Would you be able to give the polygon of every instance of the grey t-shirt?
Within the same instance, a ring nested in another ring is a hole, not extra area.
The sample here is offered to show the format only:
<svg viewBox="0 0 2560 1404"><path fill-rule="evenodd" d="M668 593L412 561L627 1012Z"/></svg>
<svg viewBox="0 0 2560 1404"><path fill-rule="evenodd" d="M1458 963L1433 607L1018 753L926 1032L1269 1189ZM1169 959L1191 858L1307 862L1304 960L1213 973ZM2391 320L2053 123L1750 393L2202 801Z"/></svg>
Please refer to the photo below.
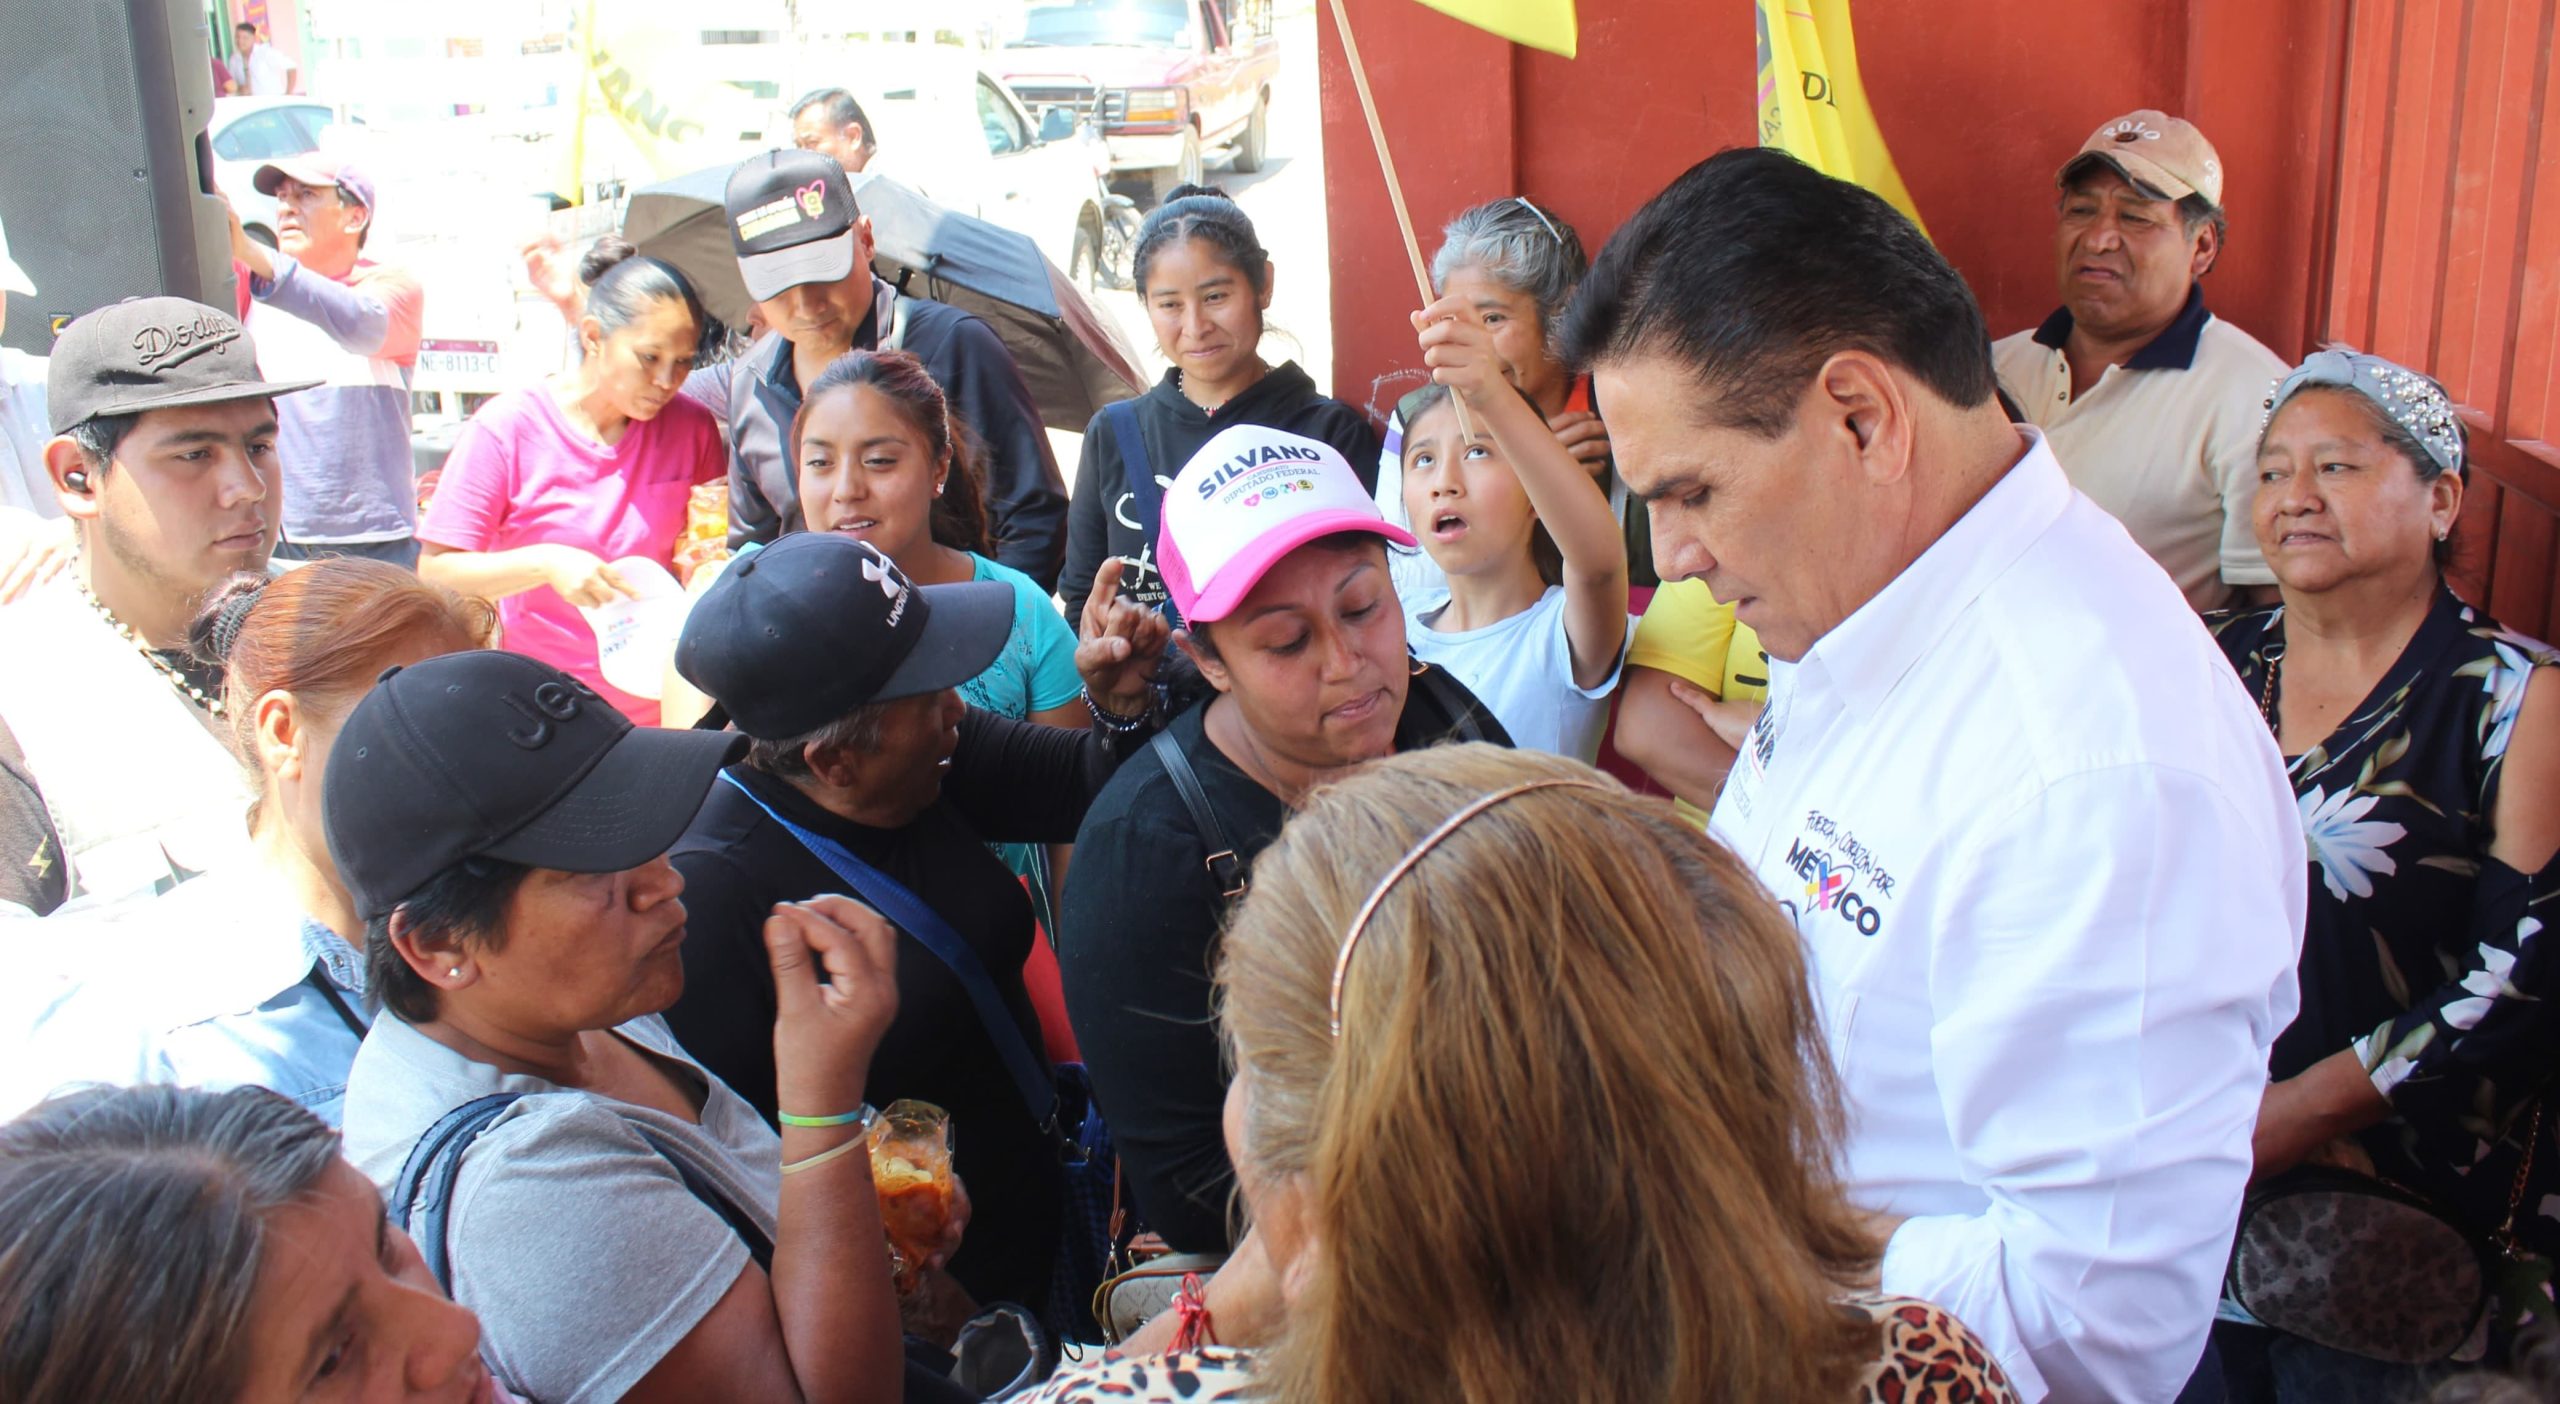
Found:
<svg viewBox="0 0 2560 1404"><path fill-rule="evenodd" d="M356 1057L345 1100L345 1151L359 1169L387 1192L415 1143L446 1111L493 1092L526 1093L465 1153L446 1230L456 1297L481 1317L483 1356L504 1386L542 1404L604 1404L620 1398L701 1321L750 1262L748 1250L734 1231L686 1188L676 1168L635 1129L643 1124L772 1235L779 1201L780 1140L749 1106L685 1054L661 1019L651 1015L616 1030L682 1080L707 1085L700 1124L471 1061L388 1013L377 1019Z"/></svg>

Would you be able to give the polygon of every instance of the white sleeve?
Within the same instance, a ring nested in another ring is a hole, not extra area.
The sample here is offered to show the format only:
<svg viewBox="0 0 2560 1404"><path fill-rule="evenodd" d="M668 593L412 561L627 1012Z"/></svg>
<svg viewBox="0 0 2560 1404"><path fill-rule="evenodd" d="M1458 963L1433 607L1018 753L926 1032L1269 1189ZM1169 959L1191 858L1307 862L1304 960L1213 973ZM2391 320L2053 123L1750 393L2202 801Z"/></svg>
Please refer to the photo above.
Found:
<svg viewBox="0 0 2560 1404"><path fill-rule="evenodd" d="M1882 1287L1950 1308L2003 1360L2024 1399L2172 1401L2204 1349L2246 1181L2269 1047L2291 1010L2300 902L2301 860L2275 825L2211 778L2158 766L2128 766L2065 777L1960 851L1932 914L1931 1050L1945 1123L1967 1179L1990 1200L1981 1214L1913 1217L1892 1236L1882 1263Z"/></svg>

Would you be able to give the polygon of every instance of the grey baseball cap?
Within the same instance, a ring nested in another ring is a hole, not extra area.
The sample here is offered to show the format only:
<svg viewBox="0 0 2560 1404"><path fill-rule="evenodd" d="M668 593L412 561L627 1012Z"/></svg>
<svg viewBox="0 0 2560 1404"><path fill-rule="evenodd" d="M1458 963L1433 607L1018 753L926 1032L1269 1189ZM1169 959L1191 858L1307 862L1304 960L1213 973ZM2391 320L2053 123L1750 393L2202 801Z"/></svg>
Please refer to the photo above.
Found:
<svg viewBox="0 0 2560 1404"><path fill-rule="evenodd" d="M89 312L68 324L55 343L48 366L47 399L51 431L58 435L95 417L267 398L316 386L321 381L269 382L260 373L250 337L237 319L215 308L174 296L130 299Z"/></svg>

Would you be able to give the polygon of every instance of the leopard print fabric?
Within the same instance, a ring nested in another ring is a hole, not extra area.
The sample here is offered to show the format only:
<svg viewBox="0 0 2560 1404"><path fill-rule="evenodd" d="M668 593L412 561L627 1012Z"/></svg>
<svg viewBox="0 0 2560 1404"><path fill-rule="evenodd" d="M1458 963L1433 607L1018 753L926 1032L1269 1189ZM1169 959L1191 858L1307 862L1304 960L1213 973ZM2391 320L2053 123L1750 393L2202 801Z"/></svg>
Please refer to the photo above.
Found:
<svg viewBox="0 0 2560 1404"><path fill-rule="evenodd" d="M1937 1306L1906 1297L1869 1296L1843 1300L1841 1309L1873 1320L1881 1333L1881 1350L1852 1397L1853 1404L2017 1404L2017 1397L1997 1363L1963 1325ZM1028 1399L1030 1404L1208 1404L1249 1399L1252 1381L1250 1352L1210 1347L1171 1356L1104 1360L1063 1369Z"/></svg>

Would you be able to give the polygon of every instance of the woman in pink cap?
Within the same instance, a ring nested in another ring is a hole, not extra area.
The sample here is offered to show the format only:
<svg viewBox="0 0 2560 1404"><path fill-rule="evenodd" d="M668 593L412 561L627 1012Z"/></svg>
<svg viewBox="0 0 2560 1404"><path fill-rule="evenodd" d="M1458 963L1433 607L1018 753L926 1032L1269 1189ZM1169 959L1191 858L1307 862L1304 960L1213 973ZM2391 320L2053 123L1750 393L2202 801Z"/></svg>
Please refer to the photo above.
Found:
<svg viewBox="0 0 2560 1404"><path fill-rule="evenodd" d="M1189 630L1180 643L1213 691L1172 719L1154 743L1125 763L1086 816L1062 898L1061 929L1060 963L1068 1008L1141 1218L1179 1252L1221 1254L1229 1250L1233 1175L1220 1130L1226 1088L1207 978L1222 918L1245 886L1248 866L1312 789L1372 759L1450 739L1510 742L1497 720L1460 682L1408 654L1404 613L1389 574L1387 548L1414 538L1388 522L1339 451L1325 443L1261 426L1237 425L1211 438L1165 492L1160 550L1165 587Z"/></svg>

